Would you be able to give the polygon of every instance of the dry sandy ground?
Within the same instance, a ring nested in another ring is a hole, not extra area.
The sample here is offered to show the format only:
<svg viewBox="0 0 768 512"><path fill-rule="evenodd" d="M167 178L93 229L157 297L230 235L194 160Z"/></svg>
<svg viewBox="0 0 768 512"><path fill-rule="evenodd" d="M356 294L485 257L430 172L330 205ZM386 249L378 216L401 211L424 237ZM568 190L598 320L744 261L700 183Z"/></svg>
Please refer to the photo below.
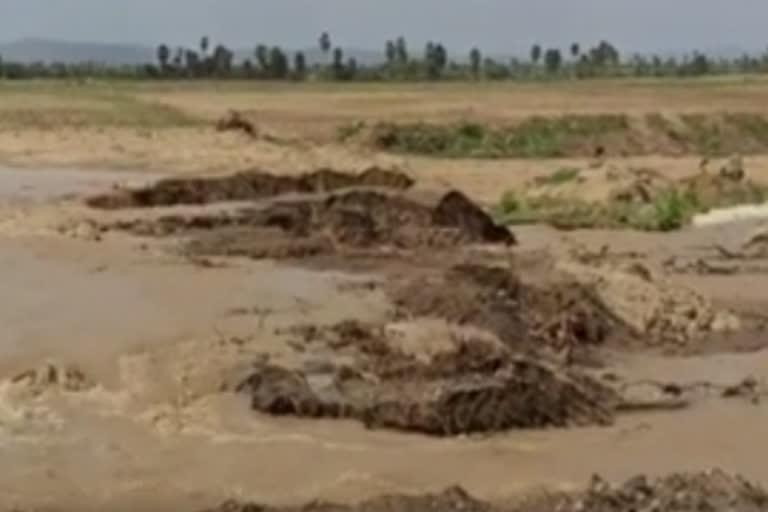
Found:
<svg viewBox="0 0 768 512"><path fill-rule="evenodd" d="M220 374L263 353L287 357L275 328L301 322L332 323L349 317L383 322L391 305L378 291L338 286L361 278L340 273L312 271L278 263L239 261L225 268L202 268L163 250L162 244L110 234L99 243L61 235L55 227L83 215L84 210L61 196L108 189L112 183L135 183L166 174L231 171L254 165L289 174L326 165L353 171L374 164L401 166L420 181L457 186L482 202L496 202L502 191L573 161L451 161L396 157L311 142L288 145L257 142L235 134L216 134L209 125L148 127L103 123L72 127L21 122L0 129L0 159L17 168L0 168L0 378L0 502L6 505L111 508L195 508L231 497L274 503L293 503L316 499L352 500L392 491L425 492L458 483L479 496L498 499L541 486L568 488L582 486L594 471L616 480L639 472L658 473L720 466L768 485L763 446L768 417L766 406L713 400L681 412L624 415L614 427L513 433L482 438L435 439L366 429L354 423L270 418L253 414L241 398L214 392ZM211 120L228 108L257 109L275 133L323 137L330 123L367 116L513 116L533 112L764 109L766 90L761 83L719 83L693 90L677 86L621 85L608 82L594 88L576 85L567 92L535 86L454 92L370 90L339 93L224 90L219 92L147 87L130 93ZM633 377L730 384L748 375L768 379L768 352L674 358L622 356L615 369ZM614 247L659 253L690 250L734 232L729 228L667 236L606 233L570 234L593 248L609 241ZM90 381L77 394L15 385L7 379L48 360L76 365ZM722 301L765 305L763 275L679 279ZM49 90L15 93L18 108L88 112L114 106L77 93L79 103ZM562 235L543 228L527 228L518 232L524 250L562 245ZM631 160L677 176L696 170L697 158L653 158ZM768 179L768 157L754 157L746 163L751 176ZM427 325L425 338L445 335L445 324ZM19 110L2 100L4 110L19 115ZM232 314L243 309L269 314Z"/></svg>
<svg viewBox="0 0 768 512"><path fill-rule="evenodd" d="M612 81L581 83L521 84L352 85L348 86L215 83L189 84L97 84L75 85L36 83L0 86L0 160L22 167L61 166L102 169L107 168L143 169L164 172L228 172L258 165L271 171L291 173L324 166L354 170L374 164L399 166L424 181L449 184L471 193L477 200L496 202L504 190L513 188L535 176L566 166L585 167L588 162L577 160L452 160L379 154L363 147L337 145L332 143L339 125L362 120L447 120L472 119L492 123L534 115L556 115L566 113L626 113L631 116L657 112L672 116L689 112L756 112L768 105L765 83L761 80L728 78L696 81ZM677 158L654 156L638 158L609 157L609 165L650 167L672 176L696 173L701 158L696 155ZM242 110L266 133L284 142L255 141L243 135L216 133L212 124L230 109ZM747 159L747 170L755 180L768 180L768 157L757 156Z"/></svg>
<svg viewBox="0 0 768 512"><path fill-rule="evenodd" d="M275 173L291 174L326 167L353 172L375 165L401 168L425 183L460 188L477 200L490 204L498 201L504 191L518 188L536 176L549 174L563 167L588 168L589 162L583 159L519 160L471 160L467 161L382 154L330 145L309 145L305 147L289 147L262 141L254 141L242 135L217 133L209 128L179 128L165 129L149 135L125 128L106 128L97 131L81 130L62 132L23 130L17 133L0 131L0 159L19 167L69 167L87 169L119 168L165 174L216 174L256 167ZM607 164L622 167L652 168L669 177L681 177L698 172L700 159L696 157L672 157L652 156L607 159ZM768 181L768 156L753 156L744 159L749 176L758 181Z"/></svg>

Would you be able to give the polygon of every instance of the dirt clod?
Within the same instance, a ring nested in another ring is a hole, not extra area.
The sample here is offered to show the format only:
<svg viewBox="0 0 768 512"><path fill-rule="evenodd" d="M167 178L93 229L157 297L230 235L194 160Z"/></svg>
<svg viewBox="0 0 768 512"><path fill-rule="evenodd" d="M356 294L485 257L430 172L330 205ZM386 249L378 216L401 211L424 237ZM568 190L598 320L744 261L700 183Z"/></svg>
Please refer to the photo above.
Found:
<svg viewBox="0 0 768 512"><path fill-rule="evenodd" d="M244 118L240 112L232 110L226 116L217 121L216 128L219 131L239 131L255 138L258 134L257 130L254 124L248 120Z"/></svg>
<svg viewBox="0 0 768 512"><path fill-rule="evenodd" d="M92 388L94 384L80 369L72 365L63 365L53 362L49 362L38 367L27 370L16 375L11 379L12 383L18 386L22 386L34 395L39 395L53 389L68 392L77 392L86 390Z"/></svg>
<svg viewBox="0 0 768 512"><path fill-rule="evenodd" d="M336 354L352 356L355 365L331 366L326 371L294 370L258 363L251 374L236 387L237 391L250 394L253 409L267 414L357 419L370 428L390 428L442 436L476 432L492 432L517 428L550 427L610 423L619 398L611 389L584 374L554 366L537 357L516 354L502 346L478 340L456 342L452 351L440 353L426 362L396 350L387 339L384 330L354 322L346 322L327 328L308 328L297 331L304 343L326 344Z"/></svg>
<svg viewBox="0 0 768 512"><path fill-rule="evenodd" d="M601 345L613 338L631 336L629 329L603 305L591 289L574 281L551 282L538 287L521 283L512 269L474 264L462 264L450 268L440 275L412 281L393 291L395 303L403 313L410 315L439 317L461 325L474 325L491 331L512 347L547 346L561 350L568 350L576 346Z"/></svg>
<svg viewBox="0 0 768 512"><path fill-rule="evenodd" d="M599 298L615 315L641 335L647 345L665 345L669 347L683 347L701 339L709 334L738 331L741 326L740 318L728 310L718 308L709 300L693 290L674 283L657 271L636 262L629 263L604 259L600 261L594 260L587 263L565 259L557 262L556 267L578 282L595 290Z"/></svg>

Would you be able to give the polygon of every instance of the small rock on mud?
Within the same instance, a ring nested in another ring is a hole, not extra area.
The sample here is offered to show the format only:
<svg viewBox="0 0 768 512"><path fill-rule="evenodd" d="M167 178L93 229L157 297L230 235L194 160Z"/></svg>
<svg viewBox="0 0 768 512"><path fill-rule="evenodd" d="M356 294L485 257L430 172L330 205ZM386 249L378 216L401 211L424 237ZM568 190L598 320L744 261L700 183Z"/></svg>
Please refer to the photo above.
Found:
<svg viewBox="0 0 768 512"><path fill-rule="evenodd" d="M232 110L226 116L218 120L216 124L216 129L219 131L237 131L242 132L254 138L258 136L258 132L254 124L250 121L244 118L240 112Z"/></svg>
<svg viewBox="0 0 768 512"><path fill-rule="evenodd" d="M84 372L77 367L72 365L64 365L54 362L50 362L40 366L20 373L11 378L11 382L17 386L22 386L34 395L39 395L53 389L68 392L78 392L87 390L94 387L95 383L90 380Z"/></svg>

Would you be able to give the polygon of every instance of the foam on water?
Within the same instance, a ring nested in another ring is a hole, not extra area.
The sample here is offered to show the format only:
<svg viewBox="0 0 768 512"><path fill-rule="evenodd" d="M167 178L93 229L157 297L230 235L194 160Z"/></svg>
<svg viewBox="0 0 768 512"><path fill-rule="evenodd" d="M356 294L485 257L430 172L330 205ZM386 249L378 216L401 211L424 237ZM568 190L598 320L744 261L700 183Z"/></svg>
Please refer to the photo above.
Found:
<svg viewBox="0 0 768 512"><path fill-rule="evenodd" d="M748 220L763 219L768 218L768 204L761 204L757 205L742 205L726 208L714 209L706 213L695 215L692 221L693 226L698 227L729 223Z"/></svg>

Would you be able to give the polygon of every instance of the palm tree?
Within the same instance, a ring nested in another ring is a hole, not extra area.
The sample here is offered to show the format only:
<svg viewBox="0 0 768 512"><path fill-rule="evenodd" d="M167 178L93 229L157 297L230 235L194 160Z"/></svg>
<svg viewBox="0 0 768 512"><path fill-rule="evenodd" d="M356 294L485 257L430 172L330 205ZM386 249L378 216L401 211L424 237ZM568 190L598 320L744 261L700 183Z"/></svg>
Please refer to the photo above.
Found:
<svg viewBox="0 0 768 512"><path fill-rule="evenodd" d="M575 59L580 55L580 44L575 42L571 44L570 48L570 52L571 56Z"/></svg>
<svg viewBox="0 0 768 512"><path fill-rule="evenodd" d="M350 57L347 62L346 67L346 72L347 76L346 78L351 80L355 78L357 74L358 70L358 65L357 61L354 57Z"/></svg>
<svg viewBox="0 0 768 512"><path fill-rule="evenodd" d="M434 43L430 42L427 46L426 51L426 63L427 69L426 69L428 78L435 80L440 78L447 64L447 53L444 46L439 43Z"/></svg>
<svg viewBox="0 0 768 512"><path fill-rule="evenodd" d="M266 71L269 67L269 50L267 46L263 44L260 44L255 48L254 55L261 70Z"/></svg>
<svg viewBox="0 0 768 512"><path fill-rule="evenodd" d="M200 45L201 55L202 55L204 59L207 55L210 43L208 36L203 36L200 41Z"/></svg>
<svg viewBox="0 0 768 512"><path fill-rule="evenodd" d="M386 58L388 63L393 63L395 59L397 54L397 50L394 41L388 40L386 43L385 52Z"/></svg>
<svg viewBox="0 0 768 512"><path fill-rule="evenodd" d="M184 53L184 48L180 47L178 47L175 54L173 58L173 65L176 69L177 71L181 69L183 63Z"/></svg>
<svg viewBox="0 0 768 512"><path fill-rule="evenodd" d="M170 48L165 44L160 44L157 49L157 59L160 64L161 70L167 70L168 64L170 57Z"/></svg>
<svg viewBox="0 0 768 512"><path fill-rule="evenodd" d="M288 76L289 66L287 57L280 47L274 45L269 52L269 67L272 78L284 79Z"/></svg>
<svg viewBox="0 0 768 512"><path fill-rule="evenodd" d="M479 76L482 57L480 50L476 47L471 49L469 56L472 75L476 78L480 77Z"/></svg>
<svg viewBox="0 0 768 512"><path fill-rule="evenodd" d="M405 37L401 36L397 38L395 45L397 60L401 63L406 63L408 60L408 51L406 42Z"/></svg>
<svg viewBox="0 0 768 512"><path fill-rule="evenodd" d="M199 69L199 55L193 50L188 49L184 51L184 65L186 72L190 76L194 76L198 73Z"/></svg>
<svg viewBox="0 0 768 512"><path fill-rule="evenodd" d="M437 73L435 45L432 41L428 41L425 47L424 55L423 59L425 68L427 75L430 79L436 78Z"/></svg>
<svg viewBox="0 0 768 512"><path fill-rule="evenodd" d="M424 54L424 60L428 62L433 58L435 45L432 41L428 41L426 44Z"/></svg>
<svg viewBox="0 0 768 512"><path fill-rule="evenodd" d="M447 52L444 46L440 42L434 46L434 56L435 64L441 72L444 70L447 64Z"/></svg>
<svg viewBox="0 0 768 512"><path fill-rule="evenodd" d="M545 66L548 72L553 74L558 72L561 66L562 62L562 55L559 49L547 49L544 55Z"/></svg>
<svg viewBox="0 0 768 512"><path fill-rule="evenodd" d="M219 76L226 76L231 72L232 60L234 55L233 52L223 45L219 44L214 48L212 59L214 71Z"/></svg>
<svg viewBox="0 0 768 512"><path fill-rule="evenodd" d="M318 41L320 49L323 54L327 56L331 49L332 44L330 36L326 30L320 36Z"/></svg>
<svg viewBox="0 0 768 512"><path fill-rule="evenodd" d="M542 54L542 49L540 45L539 44L535 44L531 47L530 56L531 60L534 65L538 64L541 58Z"/></svg>
<svg viewBox="0 0 768 512"><path fill-rule="evenodd" d="M343 73L344 69L344 61L343 63L344 56L343 51L340 47L336 47L333 51L333 69L335 78L338 79L342 78Z"/></svg>
<svg viewBox="0 0 768 512"><path fill-rule="evenodd" d="M295 53L294 58L294 67L295 75L297 79L301 79L305 78L307 65L306 64L306 55L300 51Z"/></svg>

